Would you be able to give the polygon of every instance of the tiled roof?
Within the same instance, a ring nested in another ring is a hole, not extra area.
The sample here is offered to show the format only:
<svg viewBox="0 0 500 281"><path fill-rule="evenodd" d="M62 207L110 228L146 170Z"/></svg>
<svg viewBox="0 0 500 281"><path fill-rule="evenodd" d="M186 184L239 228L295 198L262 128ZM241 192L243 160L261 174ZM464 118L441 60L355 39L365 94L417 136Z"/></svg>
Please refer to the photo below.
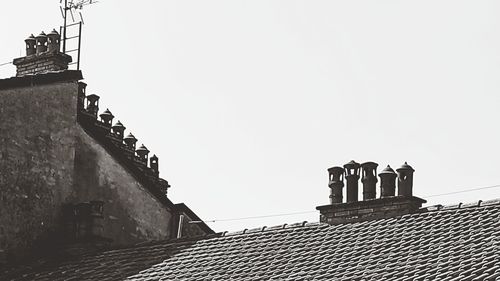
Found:
<svg viewBox="0 0 500 281"><path fill-rule="evenodd" d="M218 236L211 236L196 240L172 240L83 256L75 259L39 265L34 267L11 271L11 275L0 275L0 280L200 280L371 280L500 280L500 201L492 201L465 205L443 207L401 217L330 226L326 224L308 223L251 230Z"/></svg>

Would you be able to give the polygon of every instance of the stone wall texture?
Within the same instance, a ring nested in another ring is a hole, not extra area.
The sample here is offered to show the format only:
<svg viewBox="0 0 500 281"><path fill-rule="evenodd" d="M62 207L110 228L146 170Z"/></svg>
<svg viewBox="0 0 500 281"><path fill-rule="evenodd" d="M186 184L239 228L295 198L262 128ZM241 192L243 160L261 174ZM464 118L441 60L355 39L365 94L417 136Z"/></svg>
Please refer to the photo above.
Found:
<svg viewBox="0 0 500 281"><path fill-rule="evenodd" d="M62 209L64 205L97 200L104 200L104 236L113 239L113 245L125 245L143 241L170 238L173 211L168 209L152 195L100 145L81 128L77 121L77 99L78 87L76 81L0 90L0 253L4 253L9 262L38 251L49 251L59 244L65 238Z"/></svg>
<svg viewBox="0 0 500 281"><path fill-rule="evenodd" d="M104 237L113 238L114 243L122 245L148 240L156 240L170 238L171 210L168 210L151 194L98 143L78 126L76 144L75 167L75 190L76 196L80 201L104 200Z"/></svg>
<svg viewBox="0 0 500 281"><path fill-rule="evenodd" d="M45 241L60 232L60 223L61 209L57 207L71 199L72 195L75 150L76 114L76 98L77 86L76 82L5 90L0 90L0 247L6 254L8 258L16 258L22 255L24 251Z"/></svg>

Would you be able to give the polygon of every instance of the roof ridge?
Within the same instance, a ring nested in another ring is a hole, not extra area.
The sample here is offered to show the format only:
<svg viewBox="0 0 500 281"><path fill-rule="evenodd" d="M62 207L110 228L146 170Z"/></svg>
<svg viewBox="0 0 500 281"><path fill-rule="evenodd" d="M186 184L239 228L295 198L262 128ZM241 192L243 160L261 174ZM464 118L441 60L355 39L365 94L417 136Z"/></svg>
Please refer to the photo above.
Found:
<svg viewBox="0 0 500 281"><path fill-rule="evenodd" d="M275 231L285 229L287 229L305 227L313 227L322 225L326 226L329 224L318 222L313 222L303 221L301 222L289 224L286 223L278 225L270 226L271 227L265 226L249 229L247 228L243 230L229 232L229 231L220 232L221 236L221 237L241 235L258 233L265 232Z"/></svg>
<svg viewBox="0 0 500 281"><path fill-rule="evenodd" d="M440 204L437 204L423 207L419 210L423 210L425 212L430 212L443 211L459 209L471 208L475 208L489 206L500 205L500 198L495 198L497 199L485 200L486 201L480 200L465 203L461 202L457 203L444 205Z"/></svg>

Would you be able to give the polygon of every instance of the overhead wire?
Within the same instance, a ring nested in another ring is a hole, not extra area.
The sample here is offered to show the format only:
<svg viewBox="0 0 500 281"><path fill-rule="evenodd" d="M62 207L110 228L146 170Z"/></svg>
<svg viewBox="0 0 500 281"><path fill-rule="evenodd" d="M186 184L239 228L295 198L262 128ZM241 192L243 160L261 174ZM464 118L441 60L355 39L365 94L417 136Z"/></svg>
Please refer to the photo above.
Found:
<svg viewBox="0 0 500 281"><path fill-rule="evenodd" d="M12 64L12 62L4 62L6 63L1 63L0 66L9 65L7 64Z"/></svg>
<svg viewBox="0 0 500 281"><path fill-rule="evenodd" d="M312 213L316 213L318 211L297 211L299 212L294 212L277 214L267 215L253 216L234 218L217 219L200 221L192 221L188 223L200 223L202 222L207 223L224 222L233 221L237 221L262 218L278 217L295 215ZM437 194L427 195L429 196L422 196L426 198L436 197L455 194L470 192L474 191L481 190L496 188L500 187L500 184L495 185L473 188L467 189L451 192Z"/></svg>
<svg viewBox="0 0 500 281"><path fill-rule="evenodd" d="M476 188L466 189L458 191L443 193L431 195L425 196L423 197L428 198L442 196L456 194L460 193L464 193L474 191L488 189L500 187L500 183L499 185L495 185L480 187Z"/></svg>

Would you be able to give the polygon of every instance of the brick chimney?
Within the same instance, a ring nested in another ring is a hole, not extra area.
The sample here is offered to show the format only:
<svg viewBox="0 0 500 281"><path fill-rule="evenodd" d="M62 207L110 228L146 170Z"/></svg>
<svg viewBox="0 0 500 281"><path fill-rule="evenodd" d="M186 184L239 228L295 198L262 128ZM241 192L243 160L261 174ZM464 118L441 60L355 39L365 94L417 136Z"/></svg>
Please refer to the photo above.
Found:
<svg viewBox="0 0 500 281"><path fill-rule="evenodd" d="M380 177L380 197L376 198L376 184L377 182L376 171L378 164L373 162L366 162L361 165L353 161L344 165L344 170L340 167L333 167L328 169L329 175L329 186L331 190L330 201L330 205L318 206L317 208L320 212L320 221L331 224L338 224L363 221L400 216L406 214L417 212L426 201L420 198L413 196L412 191L414 169L406 163L397 169L397 174L389 165L377 175ZM360 166L363 186L363 201L357 201L359 173ZM344 177L347 181L347 200L343 203L342 190L344 183ZM398 191L396 196L396 179L398 184Z"/></svg>
<svg viewBox="0 0 500 281"><path fill-rule="evenodd" d="M33 75L46 72L59 71L68 69L68 65L72 60L71 56L60 52L60 34L54 30L47 35L43 32L36 37L32 35L25 40L26 46L26 56L14 59L13 63L17 68L16 76Z"/></svg>

